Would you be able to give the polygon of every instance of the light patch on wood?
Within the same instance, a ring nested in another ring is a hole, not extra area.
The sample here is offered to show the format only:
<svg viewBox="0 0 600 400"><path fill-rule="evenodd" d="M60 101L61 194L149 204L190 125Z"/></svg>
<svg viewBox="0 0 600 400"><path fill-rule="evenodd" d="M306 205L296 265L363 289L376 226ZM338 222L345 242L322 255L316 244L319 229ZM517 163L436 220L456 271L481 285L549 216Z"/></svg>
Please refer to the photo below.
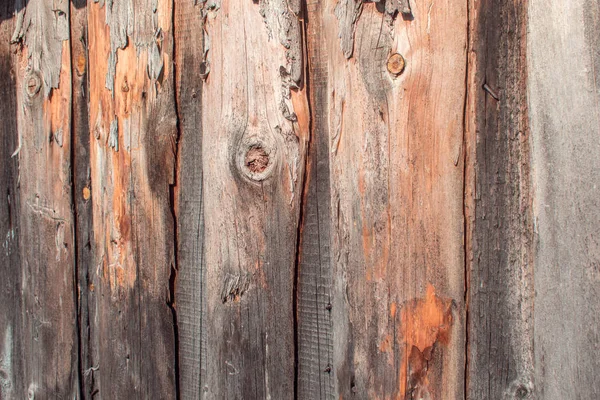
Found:
<svg viewBox="0 0 600 400"><path fill-rule="evenodd" d="M9 399L14 398L14 390L12 365L13 361L12 354L13 344L12 325L7 325L4 334L4 339L0 354L0 399Z"/></svg>
<svg viewBox="0 0 600 400"><path fill-rule="evenodd" d="M47 98L52 89L59 87L62 64L61 63L63 48L63 42L67 42L69 38L69 23L68 18L69 0L59 0L52 2L44 0L30 0L23 5L24 0L19 0L16 7L20 10L17 16L17 24L12 39L13 43L24 42L28 49L29 68L41 72L44 84L44 94Z"/></svg>

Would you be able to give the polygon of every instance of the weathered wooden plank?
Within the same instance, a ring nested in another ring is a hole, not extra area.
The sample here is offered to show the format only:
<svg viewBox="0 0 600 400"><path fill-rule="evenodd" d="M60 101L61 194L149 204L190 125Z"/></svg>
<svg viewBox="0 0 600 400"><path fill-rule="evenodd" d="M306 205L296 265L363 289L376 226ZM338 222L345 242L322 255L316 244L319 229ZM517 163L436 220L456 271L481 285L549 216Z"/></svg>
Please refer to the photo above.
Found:
<svg viewBox="0 0 600 400"><path fill-rule="evenodd" d="M90 317L95 317L95 311L94 293L89 291L91 282L90 275L94 273L92 247L92 207L91 186L89 112L88 108L89 102L87 16L87 0L76 0L71 2L70 14L72 98L72 117L71 121L72 143L72 156L73 194L75 218L76 274L78 294L78 317L76 321L79 333L79 374L81 395L85 398L92 398L95 367L92 355L94 350L90 339L91 335Z"/></svg>
<svg viewBox="0 0 600 400"><path fill-rule="evenodd" d="M467 217L468 317L467 389L469 398L478 399L531 398L533 394L533 227L531 200L529 127L526 91L527 79L526 44L527 2L507 1L470 1L469 95L466 113L467 166L465 193L465 213Z"/></svg>
<svg viewBox="0 0 600 400"><path fill-rule="evenodd" d="M529 4L527 51L528 63L528 95L531 119L533 200L535 224L535 356L535 386L539 399L591 399L600 397L600 381L597 376L600 365L600 299L598 295L600 284L600 140L599 109L598 105L600 58L598 44L600 40L600 11L598 3L593 1L531 0Z"/></svg>
<svg viewBox="0 0 600 400"><path fill-rule="evenodd" d="M201 384L204 398L259 398L285 399L294 398L294 340L293 287L299 211L309 119L306 92L302 85L303 64L298 4L294 2L260 0L258 4L248 1L225 1L207 5L204 44L210 69L202 88L202 160L204 223L204 260L206 287L206 370L202 370Z"/></svg>
<svg viewBox="0 0 600 400"><path fill-rule="evenodd" d="M23 394L26 386L23 376L23 356L21 298L20 290L22 281L19 242L20 232L19 219L18 158L11 156L18 145L16 79L15 62L10 43L10 39L14 30L14 2L8 1L0 5L0 86L0 116L0 165L0 192L2 196L0 200L0 238L2 245L0 249L0 317L0 399L11 399Z"/></svg>
<svg viewBox="0 0 600 400"><path fill-rule="evenodd" d="M333 276L332 301L333 335L333 369L336 398L459 398L463 396L464 376L464 337L463 158L463 112L465 103L467 12L466 3L424 1L373 3L328 1L319 5L308 4L309 24L316 21L327 63L319 67L327 71L327 108L319 111L327 115L314 130L327 132L329 138Z"/></svg>
<svg viewBox="0 0 600 400"><path fill-rule="evenodd" d="M205 62L204 45L204 29L205 3L195 3L190 1L174 3L174 19L177 109L179 121L179 131L177 180L175 190L177 222L177 278L175 288L175 307L177 312L178 340L178 360L180 399L201 399L202 378L206 373L206 267L203 261L204 250L203 193L203 164L202 149L203 137L202 114L202 83L208 68Z"/></svg>
<svg viewBox="0 0 600 400"><path fill-rule="evenodd" d="M86 362L93 376L93 398L176 398L174 329L171 302L170 279L174 265L173 217L169 201L169 185L173 184L176 120L173 84L172 43L172 2L165 0L114 0L88 3L89 50L89 104L91 187L93 226L92 242L93 262L89 278L89 304L95 304L94 316L90 319L89 344L94 350Z"/></svg>
<svg viewBox="0 0 600 400"><path fill-rule="evenodd" d="M71 83L69 29L69 3L65 1L48 2L40 0L17 1L17 21L12 39L18 52L17 83L17 120L19 145L15 154L19 163L19 235L21 282L20 286L22 325L21 329L23 374L14 394L15 398L75 398L78 394L78 371L76 315L74 232L71 194Z"/></svg>
<svg viewBox="0 0 600 400"><path fill-rule="evenodd" d="M296 296L297 306L297 399L329 399L333 397L335 385L332 372L333 364L333 345L331 305L331 222L329 152L328 105L328 83L327 54L324 37L321 33L322 20L320 10L324 3L318 1L308 2L306 11L310 17L307 26L308 83L310 87L311 127L311 138L309 147L301 223L298 259Z"/></svg>

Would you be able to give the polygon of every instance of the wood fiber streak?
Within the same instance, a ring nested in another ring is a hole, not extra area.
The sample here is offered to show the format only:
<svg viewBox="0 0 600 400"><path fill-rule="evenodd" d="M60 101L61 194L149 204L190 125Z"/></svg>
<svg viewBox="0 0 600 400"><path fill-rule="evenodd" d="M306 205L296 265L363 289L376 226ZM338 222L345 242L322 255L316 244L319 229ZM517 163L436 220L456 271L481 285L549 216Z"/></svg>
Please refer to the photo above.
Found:
<svg viewBox="0 0 600 400"><path fill-rule="evenodd" d="M311 126L311 140L309 148L301 224L297 285L296 295L297 299L297 399L330 399L334 397L332 320L331 307L331 238L329 147L329 132L327 121L328 98L327 93L328 78L326 53L322 49L325 43L317 28L319 24L321 2L312 1L307 4L307 21L308 83L310 87Z"/></svg>
<svg viewBox="0 0 600 400"><path fill-rule="evenodd" d="M397 2L359 4L353 1L308 3L309 31L322 40L319 48L321 64L310 68L315 71L315 96L324 107L315 111L313 133L329 137L329 180L330 203L332 275L333 366L331 371L335 384L334 397L395 399L418 398L455 399L463 396L465 342L463 176L464 171L463 118L465 99L467 29L467 4L451 2L410 1L410 11L406 4ZM387 71L388 57L397 52L406 60L406 69L398 76ZM326 88L318 89L320 71L326 71ZM318 48L309 35L309 50Z"/></svg>
<svg viewBox="0 0 600 400"><path fill-rule="evenodd" d="M467 247L469 320L468 367L467 393L470 399L512 399L533 398L533 224L531 204L530 159L530 137L526 91L527 78L526 45L527 2L486 0L482 2L470 2L472 19L469 59L469 96L466 113L468 123L467 138L466 210L468 231Z"/></svg>
<svg viewBox="0 0 600 400"><path fill-rule="evenodd" d="M204 263L203 173L202 145L203 141L202 110L202 74L206 66L204 50L204 21L205 11L202 3L188 1L175 4L174 32L175 36L176 90L179 125L179 143L176 190L177 236L177 276L175 290L175 306L177 314L179 353L178 357L180 400L201 399L202 389L202 380L206 373L206 267Z"/></svg>
<svg viewBox="0 0 600 400"><path fill-rule="evenodd" d="M309 120L306 92L302 84L303 62L297 4L280 0L262 0L257 3L249 1L219 1L206 9L204 46L210 70L202 87L202 133L201 154L195 155L202 158L202 204L204 212L204 258L201 265L206 278L204 298L207 324L202 326L206 340L204 359L206 363L201 371L202 397L209 399L225 398L288 399L294 397L294 337L293 288L299 212Z"/></svg>
<svg viewBox="0 0 600 400"><path fill-rule="evenodd" d="M88 287L88 304L95 308L89 319L89 336L83 336L83 346L94 349L84 363L93 378L90 389L96 398L117 399L176 398L174 319L170 307L173 295L170 289L170 276L175 263L174 221L170 203L170 185L174 183L174 159L176 148L176 120L173 75L172 2L165 0L116 0L108 2L88 2L89 109L90 171L92 207L92 264L89 268Z"/></svg>
<svg viewBox="0 0 600 400"><path fill-rule="evenodd" d="M23 308L20 289L22 280L19 244L20 230L18 177L19 171L18 157L10 157L18 145L18 139L16 118L17 112L16 77L15 58L9 41L14 30L15 17L13 17L14 5L11 0L0 5L0 77L0 95L2 99L0 104L0 162L2 166L0 173L0 243L0 328L0 399L10 399L25 395L27 385L24 378L24 341L22 335Z"/></svg>

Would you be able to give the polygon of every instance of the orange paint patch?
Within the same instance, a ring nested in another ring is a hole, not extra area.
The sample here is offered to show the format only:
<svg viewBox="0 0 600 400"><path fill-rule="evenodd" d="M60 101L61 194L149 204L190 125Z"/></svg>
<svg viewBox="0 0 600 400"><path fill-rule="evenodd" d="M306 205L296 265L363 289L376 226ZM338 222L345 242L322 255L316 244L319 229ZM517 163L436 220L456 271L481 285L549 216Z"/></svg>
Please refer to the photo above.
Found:
<svg viewBox="0 0 600 400"><path fill-rule="evenodd" d="M405 360L402 365L400 373L400 399L404 399L409 394L414 398L428 398L429 394L427 373L430 368L429 361L431 360L434 349L437 344L447 345L452 324L452 304L451 300L438 297L433 286L428 285L425 299L414 300L403 305L400 316L401 322L401 333L405 346Z"/></svg>

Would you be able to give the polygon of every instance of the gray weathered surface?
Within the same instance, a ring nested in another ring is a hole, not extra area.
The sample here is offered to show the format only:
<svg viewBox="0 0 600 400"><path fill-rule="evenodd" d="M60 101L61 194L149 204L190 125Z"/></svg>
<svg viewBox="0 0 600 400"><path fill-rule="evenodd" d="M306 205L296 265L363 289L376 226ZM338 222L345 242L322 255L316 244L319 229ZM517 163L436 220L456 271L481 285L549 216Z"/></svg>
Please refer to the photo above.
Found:
<svg viewBox="0 0 600 400"><path fill-rule="evenodd" d="M532 139L533 200L535 224L535 340L536 390L542 399L591 399L600 397L600 381L597 376L600 369L600 299L598 292L600 285L600 130L598 105L600 69L600 10L596 1L531 0L529 6L528 62L529 66L529 99Z"/></svg>
<svg viewBox="0 0 600 400"><path fill-rule="evenodd" d="M13 332L21 336L23 347L14 357L20 357L23 367L13 398L73 398L78 395L78 354L76 320L77 316L75 283L74 220L72 209L71 174L71 83L69 33L69 3L65 1L48 2L37 0L16 3L16 16L12 50L16 52L16 110L17 132L6 132L18 137L19 145L14 156L18 161L19 168L18 179L19 203L18 212L20 265L21 285L13 288L15 295L20 295L21 329Z"/></svg>
<svg viewBox="0 0 600 400"><path fill-rule="evenodd" d="M202 152L196 156L202 158L202 199L204 210L204 273L206 277L206 335L206 369L201 372L202 398L255 398L288 399L294 397L294 329L293 296L298 224L308 130L308 111L306 91L297 87L302 85L302 50L299 38L300 23L293 10L297 8L283 0L260 0L258 4L248 1L232 1L208 6L205 27L205 48L210 69L202 88ZM179 219L194 217L179 213Z"/></svg>
<svg viewBox="0 0 600 400"><path fill-rule="evenodd" d="M465 193L465 212L467 219L467 236L468 306L467 395L473 399L510 399L531 398L533 386L533 295L531 189L529 164L530 152L526 93L527 69L524 38L527 26L527 3L520 1L487 0L470 2L471 27L469 61L469 96L466 112L467 167Z"/></svg>
<svg viewBox="0 0 600 400"><path fill-rule="evenodd" d="M206 68L204 46L204 4L187 1L175 3L174 35L175 39L176 93L179 133L177 174L175 191L177 222L177 272L175 288L175 307L177 318L179 382L180 400L197 399L201 398L203 377L206 373L206 280L204 256L203 179L203 165L202 148L203 138L202 115L202 74Z"/></svg>
<svg viewBox="0 0 600 400"><path fill-rule="evenodd" d="M307 27L308 85L310 85L311 135L304 186L303 204L297 264L296 300L297 370L297 395L299 399L329 399L334 397L333 350L331 290L332 279L331 240L331 212L329 154L329 132L327 118L329 99L327 92L328 80L326 43L321 31L321 16L320 9L325 3L318 1L310 1L306 8L311 22Z"/></svg>
<svg viewBox="0 0 600 400"><path fill-rule="evenodd" d="M14 7L11 0L0 6L0 87L0 116L0 168L0 226L0 379L0 399L12 399L24 394L26 385L23 375L25 365L23 364L24 343L21 332L22 322L21 292L20 291L22 279L19 244L20 229L19 218L18 163L18 158L10 157L18 145L17 129L15 116L17 106L14 57L10 47L10 38L14 29L12 15Z"/></svg>

